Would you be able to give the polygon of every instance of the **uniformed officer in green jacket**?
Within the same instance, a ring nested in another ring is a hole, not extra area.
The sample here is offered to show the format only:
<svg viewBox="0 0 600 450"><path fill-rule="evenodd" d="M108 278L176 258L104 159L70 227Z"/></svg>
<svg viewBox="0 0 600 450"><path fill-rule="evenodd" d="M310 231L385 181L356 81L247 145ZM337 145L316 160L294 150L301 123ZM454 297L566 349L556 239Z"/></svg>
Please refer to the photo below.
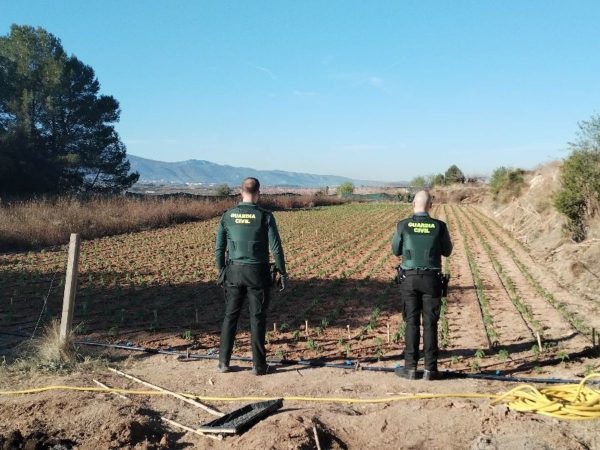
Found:
<svg viewBox="0 0 600 450"><path fill-rule="evenodd" d="M266 325L266 313L269 305L271 282L269 263L269 248L273 255L276 267L280 274L281 291L287 287L287 279L283 249L273 213L256 205L259 197L260 183L256 178L246 178L241 185L242 202L224 213L220 221L216 238L216 264L225 293L225 315L222 327L219 357L219 371L228 372L239 317L244 301L247 299L250 311L251 341L253 360L253 374L262 375L267 373L265 341Z"/></svg>
<svg viewBox="0 0 600 450"><path fill-rule="evenodd" d="M441 256L449 256L452 251L452 245L447 226L443 221L432 218L429 214L432 204L431 194L426 191L419 191L413 199L414 212L412 216L399 222L392 241L392 250L394 255L403 257L399 271L399 278L403 307L402 315L406 324L404 359L406 365L396 371L396 375L409 379L417 379L417 364L419 360L420 326L420 316L423 315L424 367L423 379L432 380L440 378L437 366L438 352L438 323L440 315L443 280L441 268Z"/></svg>

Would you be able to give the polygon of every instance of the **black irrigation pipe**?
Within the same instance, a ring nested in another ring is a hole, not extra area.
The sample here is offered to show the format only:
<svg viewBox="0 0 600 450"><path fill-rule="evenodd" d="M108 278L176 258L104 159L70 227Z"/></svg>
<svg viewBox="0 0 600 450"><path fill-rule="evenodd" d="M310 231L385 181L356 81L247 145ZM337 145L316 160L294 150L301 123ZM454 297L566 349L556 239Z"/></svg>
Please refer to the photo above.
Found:
<svg viewBox="0 0 600 450"><path fill-rule="evenodd" d="M470 379L522 383L566 384L578 384L581 380L572 379L550 378L538 378L516 377L497 374L481 373L473 374L455 371L446 371L442 373L444 379ZM302 365L310 367L323 367L352 370L357 370L379 372L395 372L396 368L367 366L361 366L356 362L348 361L342 364L311 360L292 360L282 359L280 360L268 360L269 363L276 365ZM164 350L118 344L110 344L88 341L80 341L75 344L118 349L153 354L162 354L182 357L193 360L218 360L218 355L207 355L189 354L182 352L171 350ZM252 362L252 358L248 357L240 357L232 356L231 360L248 362Z"/></svg>
<svg viewBox="0 0 600 450"><path fill-rule="evenodd" d="M14 332L6 332L0 331L0 334L9 336L22 337L27 338L31 338L31 335L27 334L20 333Z"/></svg>

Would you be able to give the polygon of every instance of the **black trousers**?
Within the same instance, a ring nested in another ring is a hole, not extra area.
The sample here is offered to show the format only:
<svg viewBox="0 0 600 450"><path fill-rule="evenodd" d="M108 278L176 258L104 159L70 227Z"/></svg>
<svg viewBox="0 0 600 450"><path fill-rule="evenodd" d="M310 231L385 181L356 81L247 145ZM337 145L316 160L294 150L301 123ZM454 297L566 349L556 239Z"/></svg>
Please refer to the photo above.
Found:
<svg viewBox="0 0 600 450"><path fill-rule="evenodd" d="M425 370L437 370L438 350L438 324L441 306L442 284L440 276L434 273L410 274L410 271L400 285L403 307L402 314L406 324L405 343L405 368L410 369L416 369L419 358L420 330L421 314L423 318L423 334Z"/></svg>
<svg viewBox="0 0 600 450"><path fill-rule="evenodd" d="M243 305L247 300L250 313L251 343L254 367L260 370L266 369L266 350L265 346L266 324L266 315L270 300L269 271L268 266L234 264L228 266L225 278L225 317L222 325L219 358L221 364L228 365L231 357L239 318Z"/></svg>

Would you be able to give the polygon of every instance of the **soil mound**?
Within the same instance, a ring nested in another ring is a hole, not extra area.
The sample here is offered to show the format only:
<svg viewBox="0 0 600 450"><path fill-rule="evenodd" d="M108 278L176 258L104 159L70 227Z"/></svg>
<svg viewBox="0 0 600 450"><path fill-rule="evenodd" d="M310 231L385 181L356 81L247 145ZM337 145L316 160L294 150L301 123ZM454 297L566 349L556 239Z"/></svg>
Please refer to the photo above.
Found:
<svg viewBox="0 0 600 450"><path fill-rule="evenodd" d="M457 203L468 204L481 203L487 197L489 189L486 185L476 183L478 184L458 184L450 186L438 187L433 188L431 191L434 197L434 202L437 204L447 203L445 204Z"/></svg>

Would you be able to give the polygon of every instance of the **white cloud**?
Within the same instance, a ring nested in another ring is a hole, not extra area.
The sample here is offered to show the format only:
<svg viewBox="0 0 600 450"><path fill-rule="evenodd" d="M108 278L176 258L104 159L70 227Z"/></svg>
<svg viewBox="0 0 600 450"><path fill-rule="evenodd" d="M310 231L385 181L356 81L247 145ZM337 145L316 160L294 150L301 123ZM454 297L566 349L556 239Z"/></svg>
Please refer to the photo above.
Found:
<svg viewBox="0 0 600 450"><path fill-rule="evenodd" d="M261 66L253 64L250 65L255 68L255 69L264 73L270 78L275 81L278 81L278 78L273 71L266 67Z"/></svg>

